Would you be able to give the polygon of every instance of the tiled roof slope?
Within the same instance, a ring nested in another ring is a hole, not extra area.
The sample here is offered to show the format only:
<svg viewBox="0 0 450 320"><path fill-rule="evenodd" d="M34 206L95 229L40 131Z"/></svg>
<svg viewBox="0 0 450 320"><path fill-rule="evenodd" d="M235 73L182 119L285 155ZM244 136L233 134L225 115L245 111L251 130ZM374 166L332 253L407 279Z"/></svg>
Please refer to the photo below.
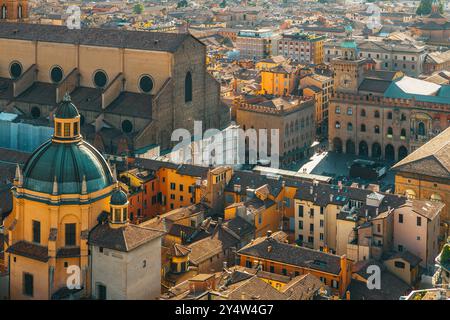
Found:
<svg viewBox="0 0 450 320"><path fill-rule="evenodd" d="M416 173L443 178L450 179L450 128L447 128L446 130L422 146L393 166L393 169L402 172Z"/></svg>

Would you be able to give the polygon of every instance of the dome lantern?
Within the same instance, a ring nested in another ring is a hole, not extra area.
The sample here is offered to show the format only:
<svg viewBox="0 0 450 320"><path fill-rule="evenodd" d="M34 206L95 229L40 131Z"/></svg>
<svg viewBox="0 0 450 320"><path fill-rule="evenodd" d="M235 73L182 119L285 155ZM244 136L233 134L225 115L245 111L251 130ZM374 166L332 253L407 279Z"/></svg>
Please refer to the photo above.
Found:
<svg viewBox="0 0 450 320"><path fill-rule="evenodd" d="M128 222L128 197L126 193L117 185L116 186L111 195L110 202L110 222L112 226L116 225L117 226L122 226Z"/></svg>
<svg viewBox="0 0 450 320"><path fill-rule="evenodd" d="M77 109L71 100L69 93L67 92L64 97L62 101L56 110L54 114L54 133L53 140L56 142L60 142L65 143L70 142L77 141L81 140L80 127L80 115Z"/></svg>

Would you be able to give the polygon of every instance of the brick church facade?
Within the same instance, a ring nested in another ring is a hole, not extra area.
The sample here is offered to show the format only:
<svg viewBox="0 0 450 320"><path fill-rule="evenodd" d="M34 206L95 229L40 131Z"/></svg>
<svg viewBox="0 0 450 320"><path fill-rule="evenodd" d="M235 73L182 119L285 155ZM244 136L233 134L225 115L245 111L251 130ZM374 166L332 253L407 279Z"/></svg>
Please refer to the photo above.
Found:
<svg viewBox="0 0 450 320"><path fill-rule="evenodd" d="M0 22L0 45L2 52L0 59L0 111L19 114L21 120L51 126L52 114L66 92L70 93L81 114L81 130L84 137L102 151L112 154L120 154L157 145L163 150L170 148L175 143L170 141L172 131L178 128L185 128L192 132L194 120L203 121L203 129L225 127L229 120L229 112L220 100L220 85L206 70L206 46L189 34L96 29L71 30L64 26L43 25L20 23Z"/></svg>

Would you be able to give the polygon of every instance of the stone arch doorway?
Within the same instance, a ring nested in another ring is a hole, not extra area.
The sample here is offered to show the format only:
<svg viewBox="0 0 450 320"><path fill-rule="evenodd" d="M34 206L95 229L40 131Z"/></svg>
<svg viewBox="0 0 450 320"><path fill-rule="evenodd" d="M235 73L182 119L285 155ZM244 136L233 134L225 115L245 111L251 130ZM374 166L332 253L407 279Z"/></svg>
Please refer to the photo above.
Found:
<svg viewBox="0 0 450 320"><path fill-rule="evenodd" d="M343 149L343 147L342 140L340 138L336 137L333 140L333 148L332 150L337 153L342 153Z"/></svg>
<svg viewBox="0 0 450 320"><path fill-rule="evenodd" d="M365 141L361 141L359 144L359 156L369 157L368 156L368 146L366 142Z"/></svg>
<svg viewBox="0 0 450 320"><path fill-rule="evenodd" d="M407 148L404 146L400 146L398 152L398 159L399 161L405 158L408 154Z"/></svg>
<svg viewBox="0 0 450 320"><path fill-rule="evenodd" d="M395 151L394 147L390 144L387 144L385 148L385 159L388 160L395 160Z"/></svg>
<svg viewBox="0 0 450 320"><path fill-rule="evenodd" d="M372 149L372 156L373 158L377 158L381 157L381 147L379 143L375 142L374 144L373 142Z"/></svg>
<svg viewBox="0 0 450 320"><path fill-rule="evenodd" d="M346 153L349 154L355 154L355 143L351 140L350 139L346 141Z"/></svg>

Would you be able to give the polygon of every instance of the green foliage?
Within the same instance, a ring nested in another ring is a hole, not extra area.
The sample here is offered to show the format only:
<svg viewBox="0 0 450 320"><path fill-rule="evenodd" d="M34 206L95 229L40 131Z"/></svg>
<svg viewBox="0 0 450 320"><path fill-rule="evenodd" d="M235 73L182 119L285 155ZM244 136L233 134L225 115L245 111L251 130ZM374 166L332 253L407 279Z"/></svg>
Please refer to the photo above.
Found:
<svg viewBox="0 0 450 320"><path fill-rule="evenodd" d="M432 11L432 5L434 1L432 0L421 0L419 7L417 9L416 14L421 15L429 15ZM443 2L439 0L439 9L440 13L443 13Z"/></svg>
<svg viewBox="0 0 450 320"><path fill-rule="evenodd" d="M137 3L139 4L134 5L133 9L133 13L137 14L141 14L144 10L144 5L141 3Z"/></svg>
<svg viewBox="0 0 450 320"><path fill-rule="evenodd" d="M225 0L223 0L220 4L219 6L222 8L225 8L227 5L227 1Z"/></svg>
<svg viewBox="0 0 450 320"><path fill-rule="evenodd" d="M178 2L177 7L177 8L181 8L189 6L188 5L188 4L187 0L182 0Z"/></svg>

